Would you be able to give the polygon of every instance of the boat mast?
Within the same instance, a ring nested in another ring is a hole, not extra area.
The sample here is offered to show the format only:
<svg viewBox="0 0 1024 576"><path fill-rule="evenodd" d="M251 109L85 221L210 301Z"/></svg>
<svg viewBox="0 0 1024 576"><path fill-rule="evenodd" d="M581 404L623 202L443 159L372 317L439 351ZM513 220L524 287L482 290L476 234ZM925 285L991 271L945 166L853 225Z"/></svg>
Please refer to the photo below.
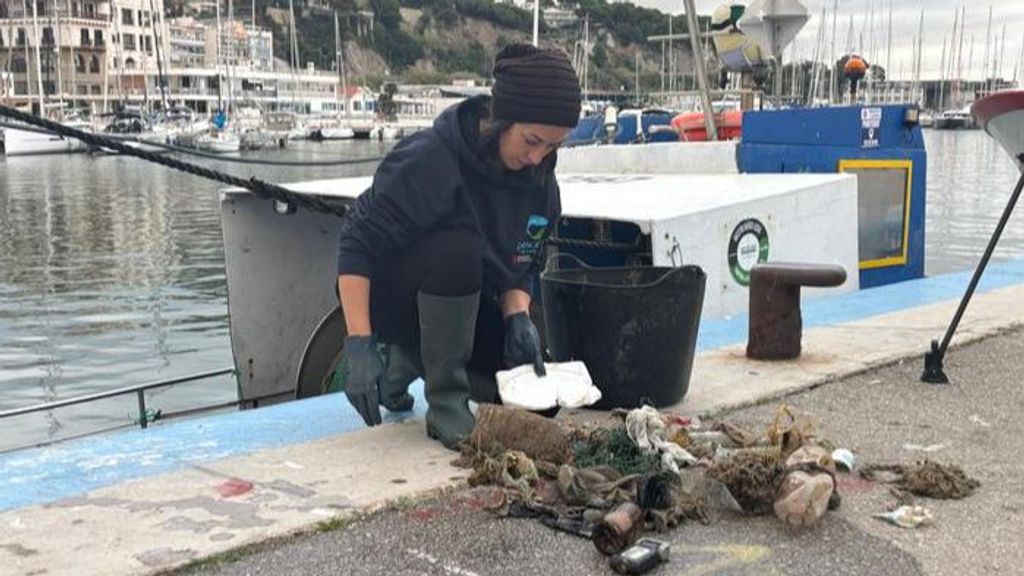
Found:
<svg viewBox="0 0 1024 576"><path fill-rule="evenodd" d="M532 41L533 46L538 46L539 20L539 4L540 0L534 0L533 20Z"/></svg>
<svg viewBox="0 0 1024 576"><path fill-rule="evenodd" d="M827 22L827 12L823 6L821 14L821 20L813 54L812 65L811 83L809 87L807 102L809 106L813 105L818 95L818 87L821 68L819 62L823 57L824 50L825 26Z"/></svg>
<svg viewBox="0 0 1024 576"><path fill-rule="evenodd" d="M986 42L984 66L984 74L983 79L985 88L983 89L986 94L989 90L989 82L990 74L989 72L991 68L990 60L991 50L990 52L991 42L992 18L992 7L990 4L989 8L988 21L986 37Z"/></svg>
<svg viewBox="0 0 1024 576"><path fill-rule="evenodd" d="M60 105L61 114L63 114L64 108L63 86L62 75L62 69L60 47L60 24L58 10L58 0L53 0L53 14L51 19L50 19L54 42L54 52L56 56L57 86L57 91L58 101Z"/></svg>
<svg viewBox="0 0 1024 576"><path fill-rule="evenodd" d="M946 78L950 83L950 96L951 108L956 106L955 101L956 96L954 78L956 57L955 56L955 50L957 34L959 22L959 11L955 10L953 26L949 44L948 60L946 62L946 68L945 72Z"/></svg>
<svg viewBox="0 0 1024 576"><path fill-rule="evenodd" d="M149 0L151 15L151 29L153 33L153 41L155 45L155 50L158 72L158 80L160 91L162 109L166 112L168 109L168 103L166 91L166 82L163 70L161 44L162 38L158 31L157 19L163 16L157 13L153 0Z"/></svg>
<svg viewBox="0 0 1024 576"><path fill-rule="evenodd" d="M962 67L962 56L965 31L965 19L966 21L965 7L961 6L961 13L959 38L957 54L955 88L956 100L955 107L958 109L963 106Z"/></svg>
<svg viewBox="0 0 1024 576"><path fill-rule="evenodd" d="M4 67L6 72L11 73L12 71L12 62L14 55L15 42L13 25L14 19L12 13L12 17L7 19L7 36L10 40L10 48L8 52ZM9 106L15 96L13 88L13 81L12 79L11 90L7 91L5 86L4 94L6 95L6 101Z"/></svg>
<svg viewBox="0 0 1024 576"><path fill-rule="evenodd" d="M234 101L233 94L234 65L237 59L237 44L234 32L233 5L233 0L228 0L228 30L229 58L225 59L225 63L228 86L227 91L227 111L229 115L233 112L233 105Z"/></svg>
<svg viewBox="0 0 1024 576"><path fill-rule="evenodd" d="M74 40L73 35L69 40L69 55L70 89L70 98L72 102L72 107L74 107L74 103L77 93L76 72L74 46ZM69 16L71 16L71 0L67 0L67 5ZM104 64L104 71L106 70L106 66ZM104 78L104 84L106 83L106 78ZM104 91L106 90L104 85Z"/></svg>
<svg viewBox="0 0 1024 576"><path fill-rule="evenodd" d="M970 37L970 43L968 59L966 69L966 75L970 76L973 69L973 54L975 46L975 38L973 32Z"/></svg>
<svg viewBox="0 0 1024 576"><path fill-rule="evenodd" d="M216 37L215 44L216 52L215 69L218 81L217 84L217 106L218 110L223 110L223 83L221 79L221 63L223 58L222 49L222 31L220 7L221 0L215 0Z"/></svg>
<svg viewBox="0 0 1024 576"><path fill-rule="evenodd" d="M945 96L944 91L946 76L946 43L947 39L944 35L940 64L940 82L939 87L940 87L938 103L938 110L942 111L945 110L944 101Z"/></svg>
<svg viewBox="0 0 1024 576"><path fill-rule="evenodd" d="M875 11L874 0L869 0L869 17L867 46L868 48L867 53L871 61L878 62L879 60L875 58ZM866 85L865 96L867 103L873 102L874 96L874 85L875 71L873 67L868 70L865 80ZM862 39L862 46L864 45Z"/></svg>
<svg viewBox="0 0 1024 576"><path fill-rule="evenodd" d="M892 21L893 9L892 0L889 0L888 23L886 54L886 68L887 80L891 80L891 57L892 35Z"/></svg>
<svg viewBox="0 0 1024 576"><path fill-rule="evenodd" d="M1004 23L1002 31L1001 43L999 55L998 66L996 70L994 77L1001 79L1003 75L1003 70L1005 51L1006 29L1006 24Z"/></svg>
<svg viewBox="0 0 1024 576"><path fill-rule="evenodd" d="M295 111L296 105L296 92L298 87L297 70L299 63L299 58L297 46L296 31L293 0L289 0L289 38L291 78L291 89L290 91L292 103L292 110Z"/></svg>
<svg viewBox="0 0 1024 576"><path fill-rule="evenodd" d="M830 76L829 93L829 104L835 104L835 90L837 78L837 65L838 57L836 48L837 30L837 21L839 13L839 1L835 0L834 4L832 24L832 31L830 47L830 56L829 68L831 72Z"/></svg>
<svg viewBox="0 0 1024 576"><path fill-rule="evenodd" d="M673 15L669 13L668 18L668 88L669 92L675 92L675 64L673 46Z"/></svg>
<svg viewBox="0 0 1024 576"><path fill-rule="evenodd" d="M922 7L919 19L919 24L917 40L917 46L915 66L914 97L920 99L921 107L926 104L923 92L919 97L917 93L921 92L921 77L923 57L923 27L924 11Z"/></svg>
<svg viewBox="0 0 1024 576"><path fill-rule="evenodd" d="M336 63L342 88L341 95L341 103L346 119L350 121L350 116L348 103L347 82L344 65L344 59L340 35L340 30L337 11L334 11L334 15L336 54Z"/></svg>
<svg viewBox="0 0 1024 576"><path fill-rule="evenodd" d="M45 108L45 96L42 79L41 60L41 54L40 50L41 38L38 26L38 18L37 3L32 0L32 20L33 32L35 43L36 68L39 110L39 116L46 117Z"/></svg>

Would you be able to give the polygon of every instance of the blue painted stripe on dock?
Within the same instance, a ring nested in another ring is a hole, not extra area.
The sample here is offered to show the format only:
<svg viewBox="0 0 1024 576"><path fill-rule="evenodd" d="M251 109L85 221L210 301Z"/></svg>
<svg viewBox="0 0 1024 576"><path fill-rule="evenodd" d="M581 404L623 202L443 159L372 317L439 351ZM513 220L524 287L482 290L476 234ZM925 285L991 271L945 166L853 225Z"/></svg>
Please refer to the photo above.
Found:
<svg viewBox="0 0 1024 576"><path fill-rule="evenodd" d="M330 395L245 411L225 413L166 423L146 430L132 430L0 455L0 511L51 502L122 482L183 469L202 462L314 440L363 428L362 420L341 395ZM805 326L832 325L960 297L968 284L972 272L967 271L806 301L803 308ZM742 343L746 340L747 320L744 314L725 320L703 320L697 348L705 350ZM1024 260L991 263L979 287L979 293L1024 282ZM424 415L426 405L422 391L422 382L417 382L411 390L416 399L414 412L399 414L383 412L386 422Z"/></svg>
<svg viewBox="0 0 1024 576"><path fill-rule="evenodd" d="M82 439L0 455L0 511L50 502L130 480L180 470L192 465L227 457L309 441L365 428L361 418L340 393L249 410L228 412L166 423L144 430L138 429ZM382 409L385 422L393 422L424 414L426 405L420 380L409 389L415 398L414 411L394 414Z"/></svg>

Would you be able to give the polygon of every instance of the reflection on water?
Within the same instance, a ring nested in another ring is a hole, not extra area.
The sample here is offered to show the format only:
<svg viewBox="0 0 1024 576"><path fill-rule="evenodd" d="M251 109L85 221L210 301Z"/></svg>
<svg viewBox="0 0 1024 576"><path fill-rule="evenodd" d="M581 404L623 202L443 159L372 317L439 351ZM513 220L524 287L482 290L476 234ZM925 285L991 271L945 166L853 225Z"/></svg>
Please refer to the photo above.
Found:
<svg viewBox="0 0 1024 576"><path fill-rule="evenodd" d="M216 184L129 158L75 156L11 158L0 162L0 410L230 366L223 253ZM982 132L925 132L928 154L927 272L931 275L974 267L1012 190L1018 171L1005 153ZM127 397L4 421L0 449L132 422L138 416L135 397ZM224 377L148 394L150 407L167 412L189 406L230 401L236 397L234 379ZM370 174L374 164L297 169L211 162L203 162L241 176L255 175L275 182ZM292 150L262 153L278 158L319 160L382 155L384 148L378 143L351 142L327 144L299 143ZM1024 258L1024 207L1007 227L996 258Z"/></svg>
<svg viewBox="0 0 1024 576"><path fill-rule="evenodd" d="M218 211L218 184L131 158L75 156L18 157L0 161L0 410L33 404L230 366L223 250ZM134 395L119 399L2 421L0 449L127 423L139 416ZM189 406L230 401L236 397L234 379L223 377L146 395L151 408L167 412ZM375 164L300 169L202 161L231 173L279 182L370 174ZM299 143L287 151L262 152L278 159L328 160L349 157L375 157L384 153L385 145L365 141L327 144Z"/></svg>
<svg viewBox="0 0 1024 576"><path fill-rule="evenodd" d="M925 138L928 157L926 247L926 273L932 275L975 267L1008 201L1020 173L1009 157L987 134L979 130L965 131L944 131L926 130ZM994 253L994 259L1024 258L1024 206L1018 205Z"/></svg>

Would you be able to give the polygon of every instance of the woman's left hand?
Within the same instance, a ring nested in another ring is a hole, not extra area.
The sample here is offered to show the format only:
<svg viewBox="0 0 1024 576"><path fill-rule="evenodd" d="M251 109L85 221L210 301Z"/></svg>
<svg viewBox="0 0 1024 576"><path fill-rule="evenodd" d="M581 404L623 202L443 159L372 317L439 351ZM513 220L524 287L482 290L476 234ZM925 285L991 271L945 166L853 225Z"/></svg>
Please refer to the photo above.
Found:
<svg viewBox="0 0 1024 576"><path fill-rule="evenodd" d="M514 368L526 364L532 364L535 372L538 376L546 376L546 371L543 361L540 339L537 329L527 312L520 312L507 317L505 321L505 331L504 362L508 368Z"/></svg>

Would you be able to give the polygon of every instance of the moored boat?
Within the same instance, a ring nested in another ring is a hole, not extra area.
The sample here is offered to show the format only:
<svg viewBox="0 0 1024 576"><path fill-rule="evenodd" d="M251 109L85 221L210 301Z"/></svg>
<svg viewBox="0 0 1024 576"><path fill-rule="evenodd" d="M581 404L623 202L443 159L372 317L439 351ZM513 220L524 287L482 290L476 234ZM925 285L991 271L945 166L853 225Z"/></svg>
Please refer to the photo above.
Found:
<svg viewBox="0 0 1024 576"><path fill-rule="evenodd" d="M4 137L4 152L6 156L37 155L82 152L88 151L88 146L78 140L61 136L26 126L24 129L7 127L3 129ZM89 123L82 121L65 122L65 124L73 128L89 130Z"/></svg>
<svg viewBox="0 0 1024 576"><path fill-rule="evenodd" d="M238 135L226 130L210 130L209 132L196 136L193 142L193 146L197 149L207 152L216 153L236 153L240 151L241 147L241 143Z"/></svg>
<svg viewBox="0 0 1024 576"><path fill-rule="evenodd" d="M969 129L974 127L971 115L967 109L952 109L944 111L933 119L933 128L940 130L952 130Z"/></svg>

